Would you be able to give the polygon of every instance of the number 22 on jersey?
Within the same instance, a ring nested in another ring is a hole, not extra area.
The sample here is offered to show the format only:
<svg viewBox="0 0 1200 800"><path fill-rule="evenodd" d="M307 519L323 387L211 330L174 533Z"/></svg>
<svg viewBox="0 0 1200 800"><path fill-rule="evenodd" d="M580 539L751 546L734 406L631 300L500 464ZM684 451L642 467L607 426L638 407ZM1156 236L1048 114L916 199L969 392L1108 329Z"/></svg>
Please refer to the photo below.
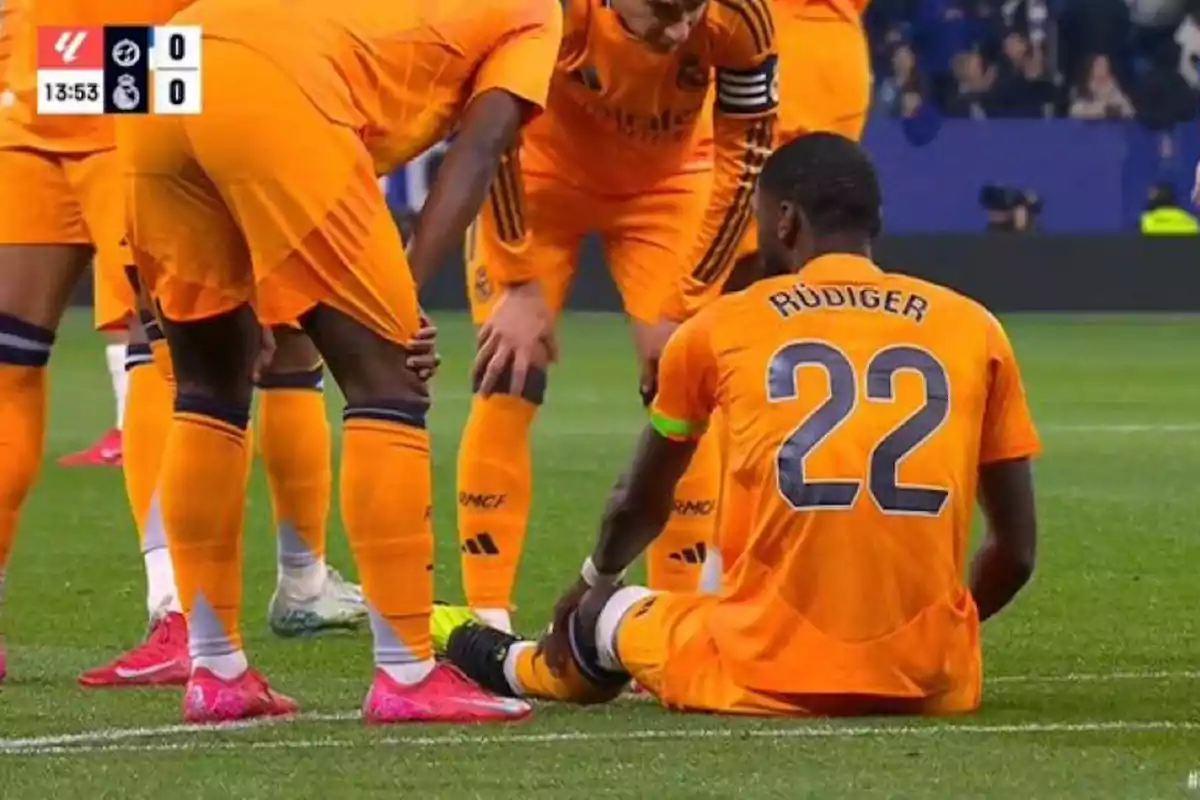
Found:
<svg viewBox="0 0 1200 800"><path fill-rule="evenodd" d="M903 485L898 480L899 464L922 447L944 425L950 410L950 386L945 368L929 351L913 345L892 345L871 356L861 380L847 354L830 342L808 340L791 342L775 351L767 368L767 400L775 404L798 399L798 371L805 366L823 369L828 377L829 398L807 416L780 445L776 457L777 488L792 508L799 511L848 510L856 504L864 484L877 507L885 514L939 516L950 493L946 487ZM833 445L841 427L857 413L864 413L863 399L867 404L892 403L896 401L894 379L901 371L913 371L923 380L923 402L912 414L876 442L864 459L862 479L827 480L807 473L808 457L824 444Z"/></svg>

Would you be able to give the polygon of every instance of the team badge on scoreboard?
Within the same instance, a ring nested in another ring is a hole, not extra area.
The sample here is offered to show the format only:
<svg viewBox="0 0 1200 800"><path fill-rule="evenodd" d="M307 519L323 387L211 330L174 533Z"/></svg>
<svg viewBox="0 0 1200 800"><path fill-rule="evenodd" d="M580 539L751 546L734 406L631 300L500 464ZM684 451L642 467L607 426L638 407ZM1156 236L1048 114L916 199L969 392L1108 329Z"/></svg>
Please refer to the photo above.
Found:
<svg viewBox="0 0 1200 800"><path fill-rule="evenodd" d="M202 105L200 28L192 26L109 26L88 28L39 28L38 65L39 114L198 114Z"/></svg>

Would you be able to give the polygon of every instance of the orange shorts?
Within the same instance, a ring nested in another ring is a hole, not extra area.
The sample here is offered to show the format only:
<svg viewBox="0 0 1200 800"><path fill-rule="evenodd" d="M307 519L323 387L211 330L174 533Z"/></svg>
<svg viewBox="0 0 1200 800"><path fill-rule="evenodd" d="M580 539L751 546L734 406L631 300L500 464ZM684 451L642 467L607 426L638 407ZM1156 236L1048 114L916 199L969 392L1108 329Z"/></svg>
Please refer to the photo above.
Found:
<svg viewBox="0 0 1200 800"><path fill-rule="evenodd" d="M140 275L167 319L184 322L207 319L251 303L264 325L289 324L320 303L339 310L391 341L407 342L418 328L418 298L398 232L381 191L370 154L355 130L328 121L289 76L265 57L238 43L205 39L204 113L194 116L122 117L118 126L119 151L127 161L126 195L131 243Z"/></svg>
<svg viewBox="0 0 1200 800"><path fill-rule="evenodd" d="M97 329L121 325L132 312L136 300L124 268L132 264L125 238L125 218L121 200L120 168L115 150L76 154L51 153L29 149L1 149L0 154L0 244L62 244L95 246L95 322Z"/></svg>
<svg viewBox="0 0 1200 800"><path fill-rule="evenodd" d="M521 153L527 240L516 250L500 242L493 214L481 214L467 242L467 284L472 316L477 325L485 321L497 296L501 276L512 273L514 260L531 266L538 275L551 308L556 312L562 309L576 269L581 246L588 233L600 235L608 268L622 297L624 309L632 319L651 324L657 321L667 292L674 289L707 207L711 174L707 171L672 174L641 193L604 195L575 185L560 165L527 146Z"/></svg>
<svg viewBox="0 0 1200 800"><path fill-rule="evenodd" d="M978 675L943 695L929 698L874 698L851 695L779 695L746 688L732 677L710 631L710 620L719 597L707 594L652 593L632 604L619 623L616 636L617 657L627 673L671 710L759 716L850 716L884 714L949 714L974 710L979 704Z"/></svg>

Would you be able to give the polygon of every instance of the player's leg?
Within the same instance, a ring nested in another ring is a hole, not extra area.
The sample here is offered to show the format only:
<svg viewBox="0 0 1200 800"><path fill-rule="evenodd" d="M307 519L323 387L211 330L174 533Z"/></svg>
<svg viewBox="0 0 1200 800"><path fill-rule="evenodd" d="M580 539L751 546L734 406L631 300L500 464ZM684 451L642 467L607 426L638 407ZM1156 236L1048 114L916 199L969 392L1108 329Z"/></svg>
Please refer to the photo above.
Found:
<svg viewBox="0 0 1200 800"><path fill-rule="evenodd" d="M367 617L360 588L346 581L325 562L326 538L332 491L332 457L331 436L323 387L324 365L314 345L299 328L288 325L274 328L276 351L270 366L258 377L259 401L256 437L269 485L277 542L278 583L267 614L270 626L277 635L290 636L317 633L326 630L354 628Z"/></svg>
<svg viewBox="0 0 1200 800"><path fill-rule="evenodd" d="M243 519L250 450L247 431L253 387L251 373L262 331L249 304L254 295L254 275L249 249L218 187L198 158L194 142L223 135L230 114L219 112L191 118L149 117L122 121L121 153L128 164L126 191L130 238L140 279L157 305L158 317L169 347L176 385L174 413L166 440L157 490L180 603L187 620L192 671L184 697L184 718L190 722L212 722L294 712L296 703L272 691L262 677L248 667L240 630ZM235 80L217 64L219 83L207 86L218 108L233 106ZM233 131L232 148L240 144L241 129Z"/></svg>
<svg viewBox="0 0 1200 800"><path fill-rule="evenodd" d="M533 421L546 393L548 373L534 368L523 391L474 396L459 445L457 468L458 527L464 588L468 604L488 623L510 631L513 591L529 521L532 492L530 433ZM548 172L530 172L529 165L541 166L536 151L523 153L526 213L530 240L518 256L506 247L495 212L489 204L467 237L467 284L473 320L477 326L485 322L499 294L493 274L505 260L521 258L538 270L547 301L555 312L560 309L573 273L576 254L589 217L578 197ZM504 202L496 189L494 203Z"/></svg>
<svg viewBox="0 0 1200 800"><path fill-rule="evenodd" d="M126 363L129 387L129 412L125 435L125 456L123 464L126 492L137 528L146 577L146 605L149 622L148 633L142 642L109 662L80 674L79 681L82 686L92 688L135 686L181 685L187 682L191 668L186 624L176 591L174 571L167 544L158 489L160 467L165 443L171 424L175 388L156 366L144 326L136 314L130 327Z"/></svg>
<svg viewBox="0 0 1200 800"><path fill-rule="evenodd" d="M92 254L81 216L57 156L28 151L0 150L0 450L5 456L0 462L0 592L22 505L36 477L43 453L47 398L46 369L58 325L72 293ZM4 658L0 647L0 676L4 671Z"/></svg>
<svg viewBox="0 0 1200 800"><path fill-rule="evenodd" d="M613 699L632 678L669 709L692 712L766 716L806 715L806 708L744 688L734 680L717 650L709 628L718 598L691 593L661 593L635 586L613 589L604 604L593 632L586 634L570 619L571 658L562 672L553 671L535 641L522 639L475 622L465 622L450 632L444 656L466 674L496 693L516 698L532 698L588 705Z"/></svg>
<svg viewBox="0 0 1200 800"><path fill-rule="evenodd" d="M861 20L850 21L840 17L814 17L800 4L776 3L775 8L776 33L780 52L779 72L781 91L777 144L782 144L806 133L825 131L837 133L857 141L861 138L868 114L872 87L868 41Z"/></svg>
<svg viewBox="0 0 1200 800"><path fill-rule="evenodd" d="M404 345L419 329L418 299L400 239L375 176L373 161L355 130L331 125L287 75L263 56L233 43L206 40L206 114L187 119L188 139L200 165L219 188L253 258L253 291L261 321L272 326L298 320L313 340L345 397L340 476L341 513L361 578L373 635L376 671L363 713L368 722L507 720L528 715L528 705L498 703L450 669L435 664L431 651L429 618L432 596L431 464L426 419L428 387L406 368L408 353ZM185 397L184 367L189 362L171 341L181 398ZM254 80L253 92L273 98L270 105L245 105L247 79ZM242 285L232 281L222 295L237 301ZM180 590L186 595L183 565L176 561ZM211 284L220 267L213 265L202 274ZM179 317L159 297L165 319Z"/></svg>
<svg viewBox="0 0 1200 800"><path fill-rule="evenodd" d="M613 700L633 678L659 698L666 690L664 676L670 661L678 660L676 653L684 652L691 639L702 634L713 599L694 594L656 593L642 587L633 586L610 590L594 631L589 635L576 625L576 616L570 617L571 660L563 671L552 670L536 640L526 640L464 618L447 636L444 656L470 677L491 690L503 695L585 704ZM699 661L690 666L695 674L713 667ZM627 642L628 657L621 648L621 641Z"/></svg>
<svg viewBox="0 0 1200 800"><path fill-rule="evenodd" d="M629 316L639 361L646 360L651 329L658 321L666 292L674 288L677 279L668 266L681 264L681 255L687 253L707 200L710 177L703 173L678 175L663 181L659 187L627 201L621 214L604 233L606 253ZM647 584L655 591L693 592L699 587L701 570L713 542L721 484L721 458L714 434L704 437L687 471L677 486L673 512L664 530L646 552Z"/></svg>

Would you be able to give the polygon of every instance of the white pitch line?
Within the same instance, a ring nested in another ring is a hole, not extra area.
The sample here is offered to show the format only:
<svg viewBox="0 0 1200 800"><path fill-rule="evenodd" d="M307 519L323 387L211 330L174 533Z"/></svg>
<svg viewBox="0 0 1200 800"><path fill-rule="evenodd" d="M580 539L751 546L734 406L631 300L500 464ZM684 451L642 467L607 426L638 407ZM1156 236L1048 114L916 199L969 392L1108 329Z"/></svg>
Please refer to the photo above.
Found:
<svg viewBox="0 0 1200 800"><path fill-rule="evenodd" d="M1092 683L1133 681L1188 680L1200 679L1200 671L1148 671L1146 672L1083 673L1068 673L1060 675L1005 675L989 677L985 676L984 681L985 686L990 683L1020 684L1041 683Z"/></svg>
<svg viewBox="0 0 1200 800"><path fill-rule="evenodd" d="M1038 426L1052 432L1095 433L1177 433L1196 432L1200 431L1200 423L1128 423L1060 424L1051 423L1044 426Z"/></svg>
<svg viewBox="0 0 1200 800"><path fill-rule="evenodd" d="M70 748L87 745L108 745L136 739L184 736L190 737L226 733L297 722L332 723L358 720L362 716L357 712L332 713L310 712L287 718L262 719L203 726L177 724L173 725L102 729L76 733L22 738L0 739L0 754L34 749L59 747ZM985 684L1033 684L1098 683L1128 681L1200 680L1200 671L1128 671L1109 673L1069 673L1058 675L1002 675L985 677Z"/></svg>
<svg viewBox="0 0 1200 800"><path fill-rule="evenodd" d="M460 735L337 739L333 738L240 742L225 741L142 744L122 742L71 747L61 745L0 749L0 756L61 756L98 753L159 753L170 752L335 749L374 747L431 748L645 741L745 739L837 739L883 737L931 737L969 735L1013 735L1114 732L1133 733L1199 731L1200 723L1164 720L1144 721L1107 720L1081 723L1038 723L995 725L974 725L816 726L749 729L741 728L687 728L605 732L572 732L474 736Z"/></svg>

